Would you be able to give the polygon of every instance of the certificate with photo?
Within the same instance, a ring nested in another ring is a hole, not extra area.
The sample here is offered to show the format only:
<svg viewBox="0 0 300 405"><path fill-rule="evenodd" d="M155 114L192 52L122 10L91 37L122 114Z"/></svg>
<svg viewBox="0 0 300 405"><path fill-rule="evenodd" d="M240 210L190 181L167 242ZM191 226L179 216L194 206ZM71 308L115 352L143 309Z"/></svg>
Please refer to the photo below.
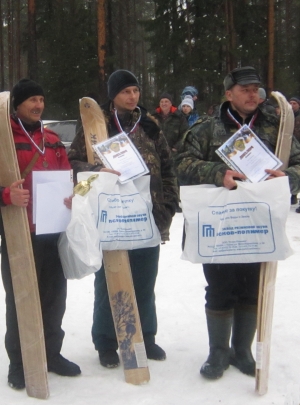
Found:
<svg viewBox="0 0 300 405"><path fill-rule="evenodd" d="M233 170L237 171L243 174L247 177L246 181L253 183L257 183L266 179L270 175L264 171L267 169L276 170L283 164L266 146L251 129L248 125L244 125L225 142L216 152L221 159Z"/></svg>
<svg viewBox="0 0 300 405"><path fill-rule="evenodd" d="M134 145L126 134L123 132L119 134L95 145L93 147L96 152L105 166L106 167L112 169L121 173L119 180L122 184L135 179L148 173L149 171L142 157Z"/></svg>

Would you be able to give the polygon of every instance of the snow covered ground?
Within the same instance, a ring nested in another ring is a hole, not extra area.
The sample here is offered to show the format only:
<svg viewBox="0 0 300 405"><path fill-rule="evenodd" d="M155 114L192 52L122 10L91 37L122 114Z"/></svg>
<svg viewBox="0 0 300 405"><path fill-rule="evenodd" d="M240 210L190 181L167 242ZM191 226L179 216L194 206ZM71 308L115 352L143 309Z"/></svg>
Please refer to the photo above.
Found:
<svg viewBox="0 0 300 405"><path fill-rule="evenodd" d="M160 269L156 287L157 307L159 326L157 341L167 352L167 360L163 362L149 361L151 380L147 385L135 386L125 383L122 368L108 370L100 366L96 352L91 341L90 331L92 322L93 296L93 275L81 280L68 281L68 295L67 308L63 326L66 333L62 354L69 359L79 364L82 370L82 375L75 378L60 377L49 372L50 397L46 402L52 405L125 405L254 405L299 405L300 365L300 215L295 213L295 206L292 206L288 221L287 232L295 254L285 261L279 263L276 291L271 352L271 361L268 394L259 397L255 392L255 379L244 375L232 366L219 381L207 381L200 376L199 370L208 353L208 342L204 306L204 289L206 284L201 266L180 260L182 227L183 219L182 214L176 214L171 229L171 241L161 247ZM8 387L7 382L8 359L3 344L0 344L0 405L36 405L44 401L27 397L26 391L15 391ZM0 342L4 341L5 325L4 289L0 285Z"/></svg>

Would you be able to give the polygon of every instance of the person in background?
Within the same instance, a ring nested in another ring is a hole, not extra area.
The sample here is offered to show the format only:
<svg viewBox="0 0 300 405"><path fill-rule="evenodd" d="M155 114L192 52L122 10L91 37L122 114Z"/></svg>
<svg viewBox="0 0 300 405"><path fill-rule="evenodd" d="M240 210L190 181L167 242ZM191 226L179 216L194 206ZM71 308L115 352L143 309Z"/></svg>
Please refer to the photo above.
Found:
<svg viewBox="0 0 300 405"><path fill-rule="evenodd" d="M38 83L28 79L22 79L12 89L12 101L15 112L10 118L20 172L23 179L15 182L8 187L0 187L0 206L4 207L12 204L16 206L26 208L31 234L31 238L38 282L44 331L48 370L60 375L73 377L81 373L79 366L67 360L60 354L64 337L64 332L61 327L66 306L67 282L64 276L58 252L57 242L59 234L35 235L35 225L33 224L32 171L67 170L71 169L64 146L55 133L43 127L41 118L44 108L44 91ZM7 248L2 219L0 216L0 228L2 252L1 257L1 268L3 283L6 294L6 325L5 346L10 361L8 376L8 385L15 389L21 389L25 387L25 383L15 303ZM71 207L71 198L64 201L66 206Z"/></svg>
<svg viewBox="0 0 300 405"><path fill-rule="evenodd" d="M195 105L198 98L198 90L193 86L186 86L183 90L181 94L181 102L187 95L191 96L194 102Z"/></svg>
<svg viewBox="0 0 300 405"><path fill-rule="evenodd" d="M169 146L172 152L176 153L181 144L181 140L185 132L189 127L188 123L184 115L173 104L173 100L170 94L165 92L161 94L159 101L159 106L152 115L158 123L158 124L167 140Z"/></svg>
<svg viewBox="0 0 300 405"><path fill-rule="evenodd" d="M231 170L216 154L216 150L223 145L242 125L247 124L268 148L274 153L278 136L279 122L278 118L261 110L259 106L259 87L261 83L259 75L253 67L247 66L232 70L224 79L224 88L227 101L220 106L219 115L195 124L185 135L182 148L174 159L178 178L181 185L212 184L218 187L225 187L230 190L236 188L238 180L245 180L245 176L239 172ZM231 364L245 374L255 376L256 364L251 351L251 346L256 332L260 263L237 263L227 264L203 264L204 274L207 282L205 308L209 340L209 356L200 369L200 374L204 377L210 379L220 379ZM292 193L296 194L300 189L300 145L293 136L290 155L289 167L283 171L279 170L267 170L269 177L267 181L277 177L288 176Z"/></svg>
<svg viewBox="0 0 300 405"><path fill-rule="evenodd" d="M300 98L294 96L289 99L289 102L292 107L294 114L294 115L296 118L299 114L300 116Z"/></svg>
<svg viewBox="0 0 300 405"><path fill-rule="evenodd" d="M108 101L101 107L106 118L108 135L111 137L124 131L129 137L141 155L149 169L151 178L150 189L153 206L153 215L161 235L162 241L169 241L169 230L175 210L178 204L178 188L169 146L159 127L144 108L138 104L140 96L140 86L136 77L132 72L125 70L118 70L111 74L108 80ZM155 341L157 330L157 320L154 289L158 270L160 245L149 248L137 249L128 251L133 280L147 357L151 359L161 361L166 359L166 353ZM99 355L100 365L109 368L113 368L119 366L118 345L109 300L103 265L95 275L94 291L95 295L92 334L93 342ZM88 163L83 129L81 124L68 154L75 176L82 171L99 171L103 169L103 165L98 163L94 165Z"/></svg>
<svg viewBox="0 0 300 405"><path fill-rule="evenodd" d="M220 106L219 104L212 104L212 106L211 104L207 110L207 116L214 116L218 115L218 111Z"/></svg>
<svg viewBox="0 0 300 405"><path fill-rule="evenodd" d="M300 143L300 99L297 97L290 97L289 102L292 107L294 114L295 119L294 126L294 130L293 134ZM291 198L291 204L297 204L298 200L297 195L292 195ZM298 207L297 207L295 211L300 214L300 206Z"/></svg>
<svg viewBox="0 0 300 405"><path fill-rule="evenodd" d="M186 118L188 122L189 127L193 125L198 119L199 118L199 114L194 110L194 102L191 96L187 95L183 100L180 106L180 109Z"/></svg>
<svg viewBox="0 0 300 405"><path fill-rule="evenodd" d="M270 114L277 115L275 109L275 107L271 104L267 98L266 92L264 88L260 87L258 91L259 97L259 101L260 109L265 111L265 112Z"/></svg>

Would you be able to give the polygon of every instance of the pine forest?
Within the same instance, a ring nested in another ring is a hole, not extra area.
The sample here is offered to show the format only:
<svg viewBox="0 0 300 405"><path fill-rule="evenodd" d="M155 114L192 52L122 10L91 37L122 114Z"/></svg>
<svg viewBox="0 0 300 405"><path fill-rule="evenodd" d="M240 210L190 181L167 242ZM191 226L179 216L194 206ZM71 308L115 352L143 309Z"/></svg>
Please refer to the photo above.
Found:
<svg viewBox="0 0 300 405"><path fill-rule="evenodd" d="M222 100L224 76L234 67L251 65L258 69L264 87L269 95L272 90L278 90L288 97L300 94L300 0L97 0L1 0L0 5L1 28L0 33L0 91L10 91L18 80L25 77L38 81L44 88L46 95L45 119L76 119L78 115L78 99L91 94L103 103L107 97L106 85L108 76L116 69L128 69L136 75L141 85L141 104L150 110L154 109L161 93L167 90L179 104L182 89L189 84L198 88L200 109L205 112L209 106Z"/></svg>

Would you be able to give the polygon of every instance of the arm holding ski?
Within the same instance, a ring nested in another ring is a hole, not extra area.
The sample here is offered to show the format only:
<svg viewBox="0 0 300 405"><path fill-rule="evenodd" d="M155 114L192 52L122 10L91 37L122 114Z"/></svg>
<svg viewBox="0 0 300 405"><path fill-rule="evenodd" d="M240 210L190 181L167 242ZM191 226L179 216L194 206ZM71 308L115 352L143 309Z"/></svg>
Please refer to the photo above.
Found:
<svg viewBox="0 0 300 405"><path fill-rule="evenodd" d="M103 164L98 162L95 164L88 163L87 153L85 139L82 125L79 125L76 135L71 145L68 155L69 161L71 165L74 172L74 177L76 180L78 172L89 171L93 171L97 172L104 168Z"/></svg>
<svg viewBox="0 0 300 405"><path fill-rule="evenodd" d="M10 204L21 207L26 207L28 203L30 195L29 194L29 190L24 189L20 187L24 181L24 179L12 183L10 187L1 188L1 196L0 200L1 202L1 206L12 205Z"/></svg>

